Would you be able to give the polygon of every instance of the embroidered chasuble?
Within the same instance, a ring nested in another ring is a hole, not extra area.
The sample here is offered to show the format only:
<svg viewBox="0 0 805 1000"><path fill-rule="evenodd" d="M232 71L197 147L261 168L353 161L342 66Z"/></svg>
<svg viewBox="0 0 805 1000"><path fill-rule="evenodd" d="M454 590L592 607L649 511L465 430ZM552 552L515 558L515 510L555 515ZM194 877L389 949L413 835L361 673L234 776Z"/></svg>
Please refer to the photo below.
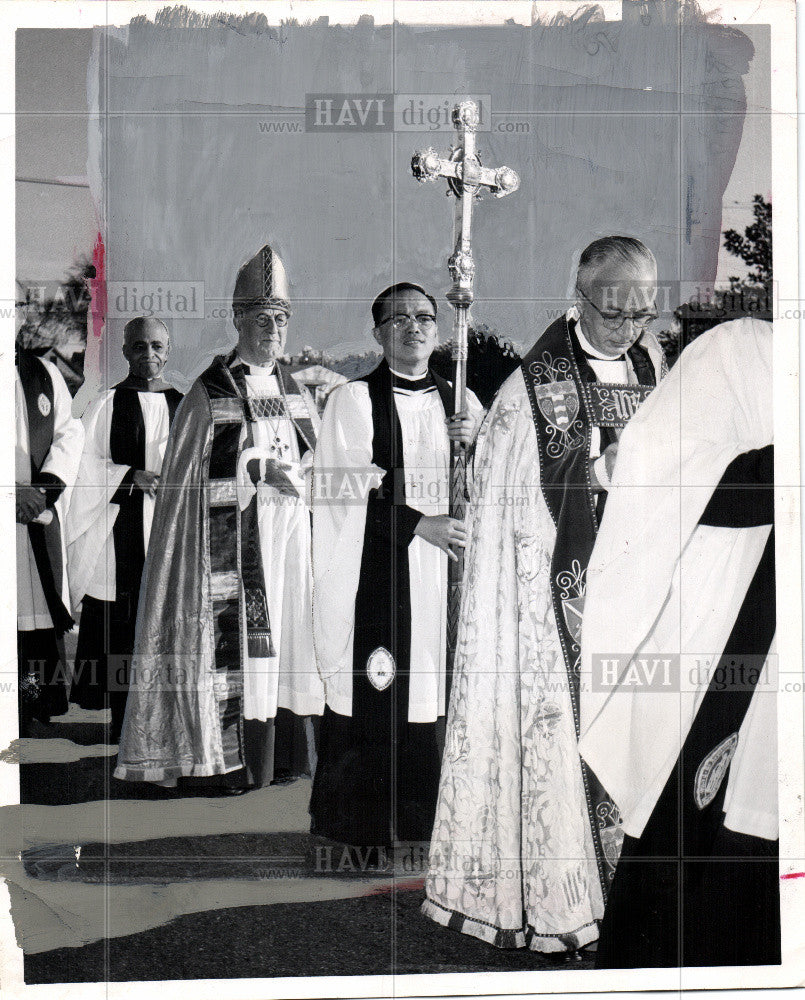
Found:
<svg viewBox="0 0 805 1000"><path fill-rule="evenodd" d="M579 644L588 563L606 496L593 493L588 466L626 424L663 373L662 351L649 333L632 347L612 383L600 383L580 344L574 319L562 317L549 327L500 390L480 432L476 448L462 604L446 740L423 912L437 922L502 947L524 947L546 952L571 951L595 940L621 843L617 810L579 758Z"/></svg>

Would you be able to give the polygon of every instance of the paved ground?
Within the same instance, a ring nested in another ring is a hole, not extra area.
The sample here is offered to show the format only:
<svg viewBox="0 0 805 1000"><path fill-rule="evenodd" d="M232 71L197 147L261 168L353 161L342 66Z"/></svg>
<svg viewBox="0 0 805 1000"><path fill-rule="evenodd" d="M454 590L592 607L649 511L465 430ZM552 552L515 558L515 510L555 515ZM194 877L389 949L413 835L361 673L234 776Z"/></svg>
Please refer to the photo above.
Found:
<svg viewBox="0 0 805 1000"><path fill-rule="evenodd" d="M456 933L435 927L419 915L420 889L370 895L359 899L205 912L178 918L167 927L97 943L80 949L62 949L26 958L26 981L30 983L80 982L89 979L114 981L159 980L168 972L174 978L206 978L404 974L528 970L550 968L591 967L589 962L549 960L524 951L503 953Z"/></svg>
<svg viewBox="0 0 805 1000"><path fill-rule="evenodd" d="M107 743L103 714L73 710L63 721L52 724L53 739L21 741L13 750L21 758L21 808L3 811L0 834L15 926L25 949L25 982L42 983L285 976L388 974L592 968L592 956L551 958L525 951L502 951L431 923L419 915L423 871L417 851L391 861L374 857L346 857L339 846L307 834L308 780L228 799L179 799L147 786L138 789L111 778L115 752Z"/></svg>

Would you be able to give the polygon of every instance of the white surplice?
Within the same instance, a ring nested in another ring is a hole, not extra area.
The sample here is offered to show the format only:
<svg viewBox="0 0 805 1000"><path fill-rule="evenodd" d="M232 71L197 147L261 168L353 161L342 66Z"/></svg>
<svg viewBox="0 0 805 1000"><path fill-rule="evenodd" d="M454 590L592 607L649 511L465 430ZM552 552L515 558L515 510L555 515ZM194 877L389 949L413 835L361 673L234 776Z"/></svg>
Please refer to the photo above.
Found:
<svg viewBox="0 0 805 1000"><path fill-rule="evenodd" d="M54 421L53 440L40 472L57 475L67 487L57 501L55 508L63 524L71 499L71 490L77 474L82 451L83 433L81 422L72 416L72 399L66 384L56 366L44 359L40 358L52 380ZM17 629L23 631L52 628L53 623L46 602L30 543L27 525L16 524L17 582ZM31 483L31 476L27 408L19 371L15 369L15 406L16 422L15 481L21 484ZM62 593L63 602L69 611L71 605L67 582L64 534L62 529L62 545L63 579L56 582Z"/></svg>
<svg viewBox="0 0 805 1000"><path fill-rule="evenodd" d="M296 431L288 417L258 418L252 426L253 448L247 455L242 452L239 462L239 479L246 482L245 463L249 458L275 459L288 468L284 471L299 492L296 496L283 495L275 488L262 483L257 486L258 528L272 641L276 655L268 658L249 658L244 673L243 711L245 719L264 721L276 717L278 707L288 708L298 715L321 715L324 707L324 689L316 668L312 631L312 587L310 542L310 515L304 500L306 489L305 474L313 459L308 452L301 461ZM248 366L245 380L249 396L266 398L281 396L281 390L272 364L266 367ZM252 487L247 487L243 501L247 499Z"/></svg>
<svg viewBox="0 0 805 1000"><path fill-rule="evenodd" d="M728 465L740 454L773 442L772 371L772 326L759 320L740 319L709 330L688 346L661 386L649 398L623 432L606 510L588 569L582 636L581 752L620 809L626 834L639 838L675 764L771 532L768 525L738 529L697 523ZM730 767L725 805L725 825L738 833L777 839L776 693L772 684L757 686L739 734L739 745ZM622 682L607 687L593 683L593 655L603 653L621 656L682 657L682 691L647 690Z"/></svg>
<svg viewBox="0 0 805 1000"><path fill-rule="evenodd" d="M105 391L91 403L84 415L85 443L73 498L65 527L71 597L75 606L86 594L101 601L114 601L116 597L116 568L113 529L120 507L110 501L131 467L113 462L110 450L110 432L114 401L115 389ZM153 472L160 473L170 428L169 411L165 394L161 392L138 392L137 397L142 411L145 436L145 468ZM144 549L147 553L154 508L154 499L145 493L143 500L143 531Z"/></svg>
<svg viewBox="0 0 805 1000"><path fill-rule="evenodd" d="M352 715L353 644L356 596L358 588L369 489L377 487L385 472L372 464L373 421L368 386L361 380L338 387L329 396L316 449L314 467L314 622L319 670L326 679L327 706L344 717ZM429 724L445 713L445 688L447 555L417 535L408 546L411 632L408 721ZM405 504L427 516L449 513L449 442L441 398L434 386L425 391L394 388L394 400L402 434ZM468 410L479 418L483 408L472 393L468 393ZM346 484L347 494L340 499L326 494L334 483L336 489Z"/></svg>

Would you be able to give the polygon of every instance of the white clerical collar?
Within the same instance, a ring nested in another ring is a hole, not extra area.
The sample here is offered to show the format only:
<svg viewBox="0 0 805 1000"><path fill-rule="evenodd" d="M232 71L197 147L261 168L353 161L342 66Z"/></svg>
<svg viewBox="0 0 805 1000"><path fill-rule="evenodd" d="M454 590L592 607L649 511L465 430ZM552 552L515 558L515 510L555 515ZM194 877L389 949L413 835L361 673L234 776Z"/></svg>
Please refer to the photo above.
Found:
<svg viewBox="0 0 805 1000"><path fill-rule="evenodd" d="M608 362L622 362L625 360L623 356L614 357L604 354L593 346L585 336L583 332L578 310L576 306L572 306L566 314L566 320L575 320L575 325L576 333L583 351L589 356L597 360Z"/></svg>
<svg viewBox="0 0 805 1000"><path fill-rule="evenodd" d="M238 354L235 359L235 364L241 364L245 366L249 374L260 375L270 375L274 374L275 368L275 362L272 360L265 365L257 365L247 362Z"/></svg>
<svg viewBox="0 0 805 1000"><path fill-rule="evenodd" d="M418 375L412 375L404 374L395 370L389 366L389 369L393 375L401 379L413 382L420 381L427 377L427 369L422 373Z"/></svg>

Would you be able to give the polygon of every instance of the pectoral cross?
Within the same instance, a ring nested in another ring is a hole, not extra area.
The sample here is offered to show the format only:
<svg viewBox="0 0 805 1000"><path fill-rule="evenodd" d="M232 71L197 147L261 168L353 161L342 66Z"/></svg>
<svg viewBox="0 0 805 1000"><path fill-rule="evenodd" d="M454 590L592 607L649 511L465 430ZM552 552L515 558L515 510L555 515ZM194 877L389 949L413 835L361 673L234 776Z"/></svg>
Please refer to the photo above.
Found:
<svg viewBox="0 0 805 1000"><path fill-rule="evenodd" d="M446 157L442 157L432 148L417 152L412 159L411 167L414 177L422 183L447 178L448 191L456 197L454 217L454 250L447 263L453 283L446 295L454 308L452 409L454 414L466 408L466 379L468 315L473 298L474 261L472 255L471 232L473 203L486 189L499 198L518 190L520 181L516 172L507 167L493 168L483 166L476 150L476 131L480 123L478 106L470 100L456 104L452 114L453 125L457 132L457 141ZM448 599L447 642L448 671L451 671L455 649L463 572L463 552L459 550L459 560L450 562ZM451 450L450 497L450 515L464 521L466 510L466 448L453 441Z"/></svg>
<svg viewBox="0 0 805 1000"><path fill-rule="evenodd" d="M279 434L275 434L271 443L269 449L272 454L277 454L279 458L284 458L286 452L290 451L290 447L287 443L283 441Z"/></svg>

